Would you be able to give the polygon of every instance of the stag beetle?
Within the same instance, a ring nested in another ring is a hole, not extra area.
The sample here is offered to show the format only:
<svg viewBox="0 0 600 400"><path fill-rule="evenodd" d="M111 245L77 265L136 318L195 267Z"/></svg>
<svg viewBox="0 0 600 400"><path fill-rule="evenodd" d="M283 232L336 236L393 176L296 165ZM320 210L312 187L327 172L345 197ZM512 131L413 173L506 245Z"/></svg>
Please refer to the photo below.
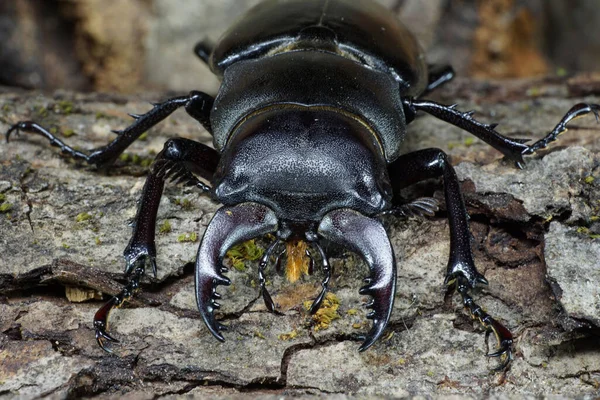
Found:
<svg viewBox="0 0 600 400"><path fill-rule="evenodd" d="M521 169L524 165L523 155L530 155L554 141L572 119L592 112L598 120L600 106L593 104L575 104L547 136L529 146L526 140L505 137L495 130L496 124L484 124L473 119L472 112L460 112L455 108L421 98L455 76L451 67L430 68L414 36L384 8L373 1L339 0L270 0L255 7L225 33L215 47L205 41L195 46L195 52L223 82L216 97L197 91L159 103L144 115L131 115L136 120L107 145L88 154L74 149L31 120L17 123L5 135L25 131L43 136L69 156L97 166L108 166L137 138L181 106L213 136L215 148L184 138L170 138L156 158L145 183L131 239L124 253L129 284L94 315L97 342L107 351L106 342L117 342L106 330L109 312L134 294L147 267L156 272L155 226L158 206L166 179L192 186L224 205L216 212L204 234L195 263L195 286L198 310L209 331L222 342L224 326L215 319L214 311L219 308L217 286L231 284L222 263L227 250L238 243L273 233L275 240L269 245L259 264L260 289L267 308L275 313L276 307L266 288L264 270L272 259L286 253L279 248L285 243L301 241L307 244L306 257L319 259L325 280L309 312L316 313L327 291L332 272L321 241L334 242L362 256L371 273L359 293L373 297L368 306L373 324L359 350L367 350L382 334L390 317L396 289L396 258L379 216L432 215L437 209L437 201L427 197L402 205L395 204L398 190L431 177L442 177L451 238L451 248L445 282L454 285L472 317L478 319L488 333L493 332L498 340L497 351L487 356L500 357L503 368L510 361L513 336L508 330L473 301L469 291L478 283L489 283L475 267L471 249L468 217L456 174L444 151L432 148L401 155L401 145L408 125L420 110L467 131L494 147Z"/></svg>

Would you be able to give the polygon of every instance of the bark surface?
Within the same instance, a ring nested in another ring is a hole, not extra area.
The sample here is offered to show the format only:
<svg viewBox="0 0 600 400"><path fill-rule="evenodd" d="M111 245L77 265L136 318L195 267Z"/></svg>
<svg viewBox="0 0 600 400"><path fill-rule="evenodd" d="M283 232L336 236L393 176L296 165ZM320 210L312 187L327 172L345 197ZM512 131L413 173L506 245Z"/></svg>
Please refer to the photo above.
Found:
<svg viewBox="0 0 600 400"><path fill-rule="evenodd" d="M600 127L591 116L574 121L556 145L527 159L527 169L519 170L502 160L500 154L471 135L426 115L410 124L405 151L437 146L448 152L459 176L471 219L476 264L491 283L473 292L477 302L515 333L514 359L508 372L494 373L495 361L488 359L484 331L462 309L459 296L449 294L443 281L450 246L441 181L426 182L403 194L407 197L426 195L441 199L442 211L429 220L387 221L398 262L398 291L387 335L367 352L358 353L358 337L370 328L363 305L369 299L357 293L368 270L354 254L333 253L334 276L325 314L317 321L308 316L303 302L312 299L319 290L320 272L292 285L269 269L270 289L284 316L267 313L257 290L257 265L249 260L228 273L234 284L223 292L221 318L229 327L225 343L218 343L204 327L196 309L193 288L193 262L201 236L218 206L191 190L168 185L158 215L157 247L159 272L157 279L146 277L136 298L111 314L111 332L121 340L110 355L95 345L92 316L107 297L118 292L124 283L122 254L132 230L126 225L134 217L147 166L169 137L180 136L210 143L211 137L183 112L177 112L127 149L127 153L107 173L63 159L43 138L24 134L0 146L0 396L30 398L44 395L113 398L169 398L184 394L225 398L314 394L409 396L461 394L470 396L563 394L567 396L600 394L600 168ZM548 79L486 83L459 79L435 95L440 102L458 103L461 110L475 109L478 120L500 123L498 131L514 137L541 138L577 101L600 103L600 78L580 75L569 80ZM52 129L68 143L84 150L101 146L113 139L112 129L121 129L131 122L126 113L143 113L164 95L150 93L133 97L63 92L46 95L4 89L0 94L0 130L19 120L32 119ZM493 335L488 342L491 351L495 345Z"/></svg>

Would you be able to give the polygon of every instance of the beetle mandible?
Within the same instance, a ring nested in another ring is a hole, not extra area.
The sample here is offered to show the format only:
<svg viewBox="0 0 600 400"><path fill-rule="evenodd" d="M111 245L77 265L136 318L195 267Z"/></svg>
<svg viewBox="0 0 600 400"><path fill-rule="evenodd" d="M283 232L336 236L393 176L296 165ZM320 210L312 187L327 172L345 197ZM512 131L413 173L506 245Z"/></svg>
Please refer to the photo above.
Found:
<svg viewBox="0 0 600 400"><path fill-rule="evenodd" d="M530 155L554 141L572 119L591 113L598 119L600 105L580 103L572 107L551 132L533 144L498 134L495 124L484 124L473 119L471 112L460 112L455 107L421 99L425 95L454 77L451 67L432 68L426 64L422 50L408 30L379 4L365 0L268 0L253 8L224 34L216 45L200 41L194 51L223 82L216 97L197 91L156 104L149 112L139 116L108 145L86 153L73 149L34 121L22 121L10 127L5 136L22 131L42 135L70 157L101 167L111 164L134 141L181 106L214 137L214 148L181 137L168 140L152 165L144 187L131 239L124 252L129 283L96 313L94 323L98 344L107 351L106 342L117 342L106 330L109 312L134 294L147 267L156 272L155 226L158 207L166 179L194 187L224 205L216 213L207 228L197 254L195 273L197 307L209 331L222 342L224 326L215 319L214 311L219 307L217 285L230 285L222 264L226 251L237 243L269 234L276 235L259 263L260 291L269 311L277 309L265 286L264 269L283 243L303 241L316 252L325 276L321 290L309 312L316 312L324 299L332 272L321 242L330 240L362 256L371 273L359 293L371 296L369 317L374 322L359 350L366 350L381 336L390 318L396 287L396 262L390 241L378 216L432 215L437 209L437 201L427 198L397 206L394 196L400 189L431 177L442 177L450 229L451 247L445 283L453 283L467 309L498 341L497 350L487 356L500 357L504 368L511 359L512 336L509 330L478 306L468 292L478 283L488 284L473 262L467 214L456 174L444 151L432 148L401 155L401 145L408 125L420 110L461 128L490 144L520 168L524 166L523 155Z"/></svg>

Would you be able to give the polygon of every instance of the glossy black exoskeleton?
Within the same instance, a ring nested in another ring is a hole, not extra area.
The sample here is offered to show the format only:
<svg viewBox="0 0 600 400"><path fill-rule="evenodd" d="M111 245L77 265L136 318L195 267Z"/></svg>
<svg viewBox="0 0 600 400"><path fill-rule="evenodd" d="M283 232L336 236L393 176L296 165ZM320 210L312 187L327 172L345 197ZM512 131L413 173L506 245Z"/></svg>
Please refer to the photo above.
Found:
<svg viewBox="0 0 600 400"><path fill-rule="evenodd" d="M275 312L275 305L265 287L264 269L284 241L305 240L316 252L325 273L321 291L310 311L315 312L323 300L332 272L320 242L325 240L337 243L361 255L371 271L360 293L373 297L368 305L373 325L359 350L368 349L381 335L390 317L396 288L396 262L390 241L378 217L387 214L399 216L433 214L437 209L436 200L424 198L398 207L393 201L400 189L431 177L442 177L451 237L451 249L445 282L454 283L471 315L498 338L498 350L489 356L502 357L504 367L511 358L512 333L475 304L468 291L478 283L488 283L473 264L467 215L456 175L443 150L429 149L401 155L401 145L408 125L421 110L466 130L486 142L522 168L524 155L532 154L556 139L571 119L590 113L598 117L599 105L577 103L545 138L532 144L500 135L493 124L482 124L454 107L420 99L423 95L453 78L452 68L429 69L415 38L385 9L372 1L342 0L266 1L254 8L222 37L216 46L201 42L194 51L223 81L216 98L197 91L161 102L144 115L132 115L137 120L106 146L85 154L68 146L42 127L30 121L17 123L6 133L25 131L43 135L69 156L100 166L109 164L143 133L181 106L214 136L214 149L188 139L170 139L154 162L144 188L133 235L125 251L126 273L131 275L128 286L97 312L94 321L99 344L105 349L105 341L117 341L105 330L109 311L133 294L147 266L156 271L154 235L157 211L166 179L194 186L222 204L207 228L197 255L195 278L197 305L209 331L221 341L224 326L215 319L214 310L219 308L216 286L229 284L222 262L227 250L237 243L272 233L276 238L260 261L259 279L266 308Z"/></svg>

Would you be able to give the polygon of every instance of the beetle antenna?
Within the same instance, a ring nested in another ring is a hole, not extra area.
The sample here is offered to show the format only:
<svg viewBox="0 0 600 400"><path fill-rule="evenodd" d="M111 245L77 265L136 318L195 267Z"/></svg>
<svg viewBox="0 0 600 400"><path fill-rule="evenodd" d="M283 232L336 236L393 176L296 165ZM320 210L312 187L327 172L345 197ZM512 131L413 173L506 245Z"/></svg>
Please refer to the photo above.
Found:
<svg viewBox="0 0 600 400"><path fill-rule="evenodd" d="M270 258L275 249L283 241L280 239L276 239L267 249L264 254L259 263L259 267L258 271L259 275L259 281L261 294L266 307L271 312L278 314L279 312L275 309L275 305L266 287L266 279L264 275L264 271L268 264Z"/></svg>
<svg viewBox="0 0 600 400"><path fill-rule="evenodd" d="M275 262L275 269L278 274L282 274L282 261L284 254L285 256L287 252L287 248L285 246L284 248L278 255Z"/></svg>

